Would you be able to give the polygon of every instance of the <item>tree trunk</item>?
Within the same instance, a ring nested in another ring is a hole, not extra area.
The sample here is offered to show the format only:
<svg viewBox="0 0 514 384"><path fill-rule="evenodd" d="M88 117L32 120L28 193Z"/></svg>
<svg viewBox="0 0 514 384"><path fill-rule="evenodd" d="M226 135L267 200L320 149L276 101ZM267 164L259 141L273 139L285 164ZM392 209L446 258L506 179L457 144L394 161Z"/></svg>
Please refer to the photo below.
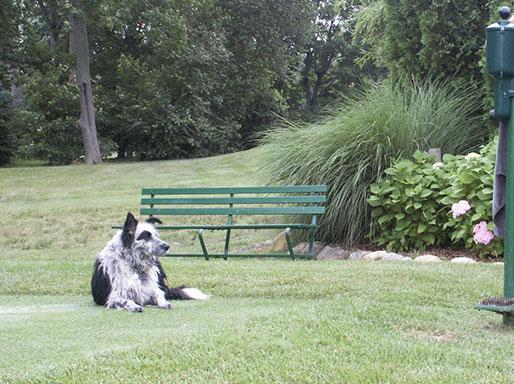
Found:
<svg viewBox="0 0 514 384"><path fill-rule="evenodd" d="M304 61L303 78L303 83L305 98L305 113L311 113L312 95L312 91L310 81L310 74L313 64L313 55L310 49L309 49L306 54Z"/></svg>
<svg viewBox="0 0 514 384"><path fill-rule="evenodd" d="M49 39L50 49L53 53L55 51L59 42L59 34L62 24L61 18L59 16L57 11L58 5L53 1L49 1L45 4L44 0L36 0L42 12L43 16L47 23L49 30Z"/></svg>
<svg viewBox="0 0 514 384"><path fill-rule="evenodd" d="M91 80L89 65L89 48L87 31L82 0L70 0L74 8L70 14L69 18L70 26L70 53L75 57L76 63L76 80L78 84L80 97L80 124L85 151L86 160L86 164L94 164L101 163L101 157L97 135L95 117L95 108L93 102Z"/></svg>

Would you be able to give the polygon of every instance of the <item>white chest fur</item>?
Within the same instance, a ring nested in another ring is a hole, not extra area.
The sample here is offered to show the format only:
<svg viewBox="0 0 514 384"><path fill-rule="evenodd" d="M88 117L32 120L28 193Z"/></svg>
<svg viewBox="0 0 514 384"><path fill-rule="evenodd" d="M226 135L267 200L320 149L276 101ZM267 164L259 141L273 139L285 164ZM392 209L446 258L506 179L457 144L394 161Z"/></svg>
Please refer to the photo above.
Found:
<svg viewBox="0 0 514 384"><path fill-rule="evenodd" d="M108 274L111 280L111 294L117 297L129 300L133 300L136 304L143 305L155 303L160 299L156 296L163 292L158 289L158 269L154 266L145 271L138 271L124 260L116 259L110 261L105 266Z"/></svg>

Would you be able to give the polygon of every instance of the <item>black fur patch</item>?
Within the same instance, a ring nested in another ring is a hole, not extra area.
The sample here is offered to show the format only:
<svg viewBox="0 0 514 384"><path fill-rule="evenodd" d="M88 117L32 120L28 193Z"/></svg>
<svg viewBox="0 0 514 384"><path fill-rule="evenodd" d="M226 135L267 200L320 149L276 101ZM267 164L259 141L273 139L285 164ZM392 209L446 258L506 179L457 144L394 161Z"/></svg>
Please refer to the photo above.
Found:
<svg viewBox="0 0 514 384"><path fill-rule="evenodd" d="M121 237L122 243L125 248L130 248L130 247L134 241L134 238L136 229L138 222L136 218L129 212L126 219L123 229Z"/></svg>
<svg viewBox="0 0 514 384"><path fill-rule="evenodd" d="M159 260L156 260L155 263L159 270L159 279L158 283L160 289L164 291L166 300L187 300L191 299L183 290L187 286L182 286L174 288L168 287L167 282L167 277Z"/></svg>
<svg viewBox="0 0 514 384"><path fill-rule="evenodd" d="M137 240L147 240L151 239L152 235L149 231L144 231L138 236Z"/></svg>
<svg viewBox="0 0 514 384"><path fill-rule="evenodd" d="M164 223L159 219L155 217L151 217L147 219L146 222L151 224L155 225L155 223L162 224Z"/></svg>
<svg viewBox="0 0 514 384"><path fill-rule="evenodd" d="M192 298L191 297L187 295L183 289L188 287L184 286L183 286L178 287L169 289L169 299L174 300L189 300Z"/></svg>
<svg viewBox="0 0 514 384"><path fill-rule="evenodd" d="M95 264L92 278L91 283L92 294L95 302L100 305L105 305L109 297L111 291L111 287L110 280L108 275L104 273L103 269L102 269L98 260L96 260Z"/></svg>

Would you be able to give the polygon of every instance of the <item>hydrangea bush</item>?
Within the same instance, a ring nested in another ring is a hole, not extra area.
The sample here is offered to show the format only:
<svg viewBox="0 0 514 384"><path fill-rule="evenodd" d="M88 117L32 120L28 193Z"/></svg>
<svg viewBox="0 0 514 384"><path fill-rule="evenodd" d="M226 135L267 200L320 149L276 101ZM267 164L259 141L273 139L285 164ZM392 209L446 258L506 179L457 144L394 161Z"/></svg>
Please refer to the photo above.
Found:
<svg viewBox="0 0 514 384"><path fill-rule="evenodd" d="M404 159L396 161L386 172L386 177L372 187L368 202L372 207L372 237L377 244L385 246L390 250L422 250L429 246L463 246L476 251L481 257L496 256L503 253L502 241L494 236L492 218L492 201L494 168L495 140L482 149L479 153L472 153L465 156L445 155L442 163L435 163L432 156L418 151L414 155L413 161Z"/></svg>

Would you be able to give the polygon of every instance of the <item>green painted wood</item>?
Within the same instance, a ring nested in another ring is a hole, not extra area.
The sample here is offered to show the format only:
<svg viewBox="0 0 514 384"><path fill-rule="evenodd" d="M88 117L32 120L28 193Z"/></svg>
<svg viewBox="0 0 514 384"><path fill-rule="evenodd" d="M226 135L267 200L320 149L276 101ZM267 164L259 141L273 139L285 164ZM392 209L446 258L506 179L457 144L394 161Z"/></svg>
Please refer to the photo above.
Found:
<svg viewBox="0 0 514 384"><path fill-rule="evenodd" d="M311 195L309 196L287 196L265 197L250 197L204 198L145 198L141 199L141 205L193 205L244 204L281 204L304 203L322 203L326 202L326 195Z"/></svg>
<svg viewBox="0 0 514 384"><path fill-rule="evenodd" d="M277 186L243 187L221 187L199 188L142 188L142 195L164 195L213 194L243 194L266 193L323 193L327 191L327 185L294 185L290 186Z"/></svg>
<svg viewBox="0 0 514 384"><path fill-rule="evenodd" d="M235 224L228 226L224 224L218 225L174 225L161 225L157 226L157 230L194 230L203 229L212 231L215 230L238 229L281 229L289 227L293 229L302 229L317 228L318 226L313 227L311 224L293 223L285 223L283 224ZM120 229L123 227L121 225L117 225L110 228L116 229Z"/></svg>
<svg viewBox="0 0 514 384"><path fill-rule="evenodd" d="M316 215L323 214L325 210L325 207L315 206L310 206L306 207L263 207L241 208L141 208L139 212L143 215L171 215L184 216L207 215Z"/></svg>

